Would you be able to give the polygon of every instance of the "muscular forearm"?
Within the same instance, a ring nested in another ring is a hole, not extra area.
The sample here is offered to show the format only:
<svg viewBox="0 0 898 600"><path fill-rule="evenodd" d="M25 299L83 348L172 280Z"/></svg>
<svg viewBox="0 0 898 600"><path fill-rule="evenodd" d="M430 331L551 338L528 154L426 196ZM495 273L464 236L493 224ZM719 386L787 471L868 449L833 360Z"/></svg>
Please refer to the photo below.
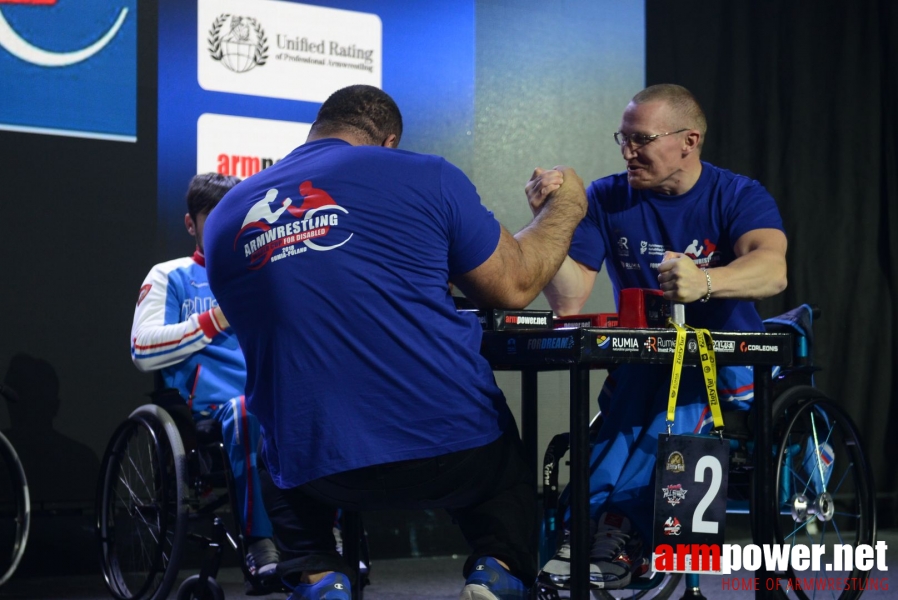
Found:
<svg viewBox="0 0 898 600"><path fill-rule="evenodd" d="M659 267L658 281L666 299L684 303L694 302L707 297L710 279L711 299L722 299L759 300L780 293L786 286L786 257L787 241L782 231L771 229L760 229L745 233L737 241L734 247L736 258L727 265L707 269L707 274L695 265L690 255L668 251Z"/></svg>
<svg viewBox="0 0 898 600"><path fill-rule="evenodd" d="M582 217L580 211L570 204L555 206L550 204L526 227L514 236L520 248L522 269L518 284L521 292L527 299L524 305L529 304L552 280L567 261L567 254L574 230Z"/></svg>
<svg viewBox="0 0 898 600"><path fill-rule="evenodd" d="M492 256L480 266L454 280L464 293L480 307L522 308L527 306L542 290L557 271L566 256L574 230L586 212L586 198L582 182L572 169L565 171L565 181L559 188L548 195L536 210L534 220L514 236L502 227L500 240Z"/></svg>
<svg viewBox="0 0 898 600"><path fill-rule="evenodd" d="M549 282L543 291L554 313L559 316L579 314L590 294L594 283L594 272L591 278L579 264L568 256L566 256L556 274Z"/></svg>
<svg viewBox="0 0 898 600"><path fill-rule="evenodd" d="M787 281L785 256L777 252L759 249L739 257L727 266L707 270L711 280L712 298L725 299L759 300L778 294L786 288Z"/></svg>

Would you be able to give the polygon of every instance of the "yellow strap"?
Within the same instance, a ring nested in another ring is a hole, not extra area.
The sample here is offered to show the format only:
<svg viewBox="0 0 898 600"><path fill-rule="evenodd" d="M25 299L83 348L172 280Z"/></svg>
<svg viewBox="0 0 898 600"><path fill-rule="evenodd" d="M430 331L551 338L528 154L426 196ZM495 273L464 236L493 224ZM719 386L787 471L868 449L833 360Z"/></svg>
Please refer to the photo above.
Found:
<svg viewBox="0 0 898 600"><path fill-rule="evenodd" d="M724 425L717 390L716 358L713 346L713 341L709 330L705 329L694 328L687 325L685 326L695 332L699 348L700 356L708 400L712 415L715 430L723 429Z"/></svg>
<svg viewBox="0 0 898 600"><path fill-rule="evenodd" d="M714 424L714 429L718 430L723 429L724 425L717 390L716 359L713 347L713 342L709 330L680 325L672 321L668 321L677 331L667 413L668 428L674 421L676 404L684 359L687 328L695 332L699 350L706 390Z"/></svg>
<svg viewBox="0 0 898 600"><path fill-rule="evenodd" d="M677 398L684 358L686 341L686 331L684 327L670 320L670 324L677 330L671 381L667 413L667 421L669 425L673 423L675 418L675 411Z"/></svg>

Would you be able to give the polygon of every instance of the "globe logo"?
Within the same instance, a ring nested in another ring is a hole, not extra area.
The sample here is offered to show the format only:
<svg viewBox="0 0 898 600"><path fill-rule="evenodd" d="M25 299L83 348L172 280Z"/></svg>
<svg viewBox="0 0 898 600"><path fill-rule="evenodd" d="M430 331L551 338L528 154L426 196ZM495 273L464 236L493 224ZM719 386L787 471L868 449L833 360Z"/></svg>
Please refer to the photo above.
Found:
<svg viewBox="0 0 898 600"><path fill-rule="evenodd" d="M255 18L224 13L215 19L209 31L208 46L211 57L233 72L240 73L246 72L257 66L262 66L267 63L268 53L267 36L259 23Z"/></svg>

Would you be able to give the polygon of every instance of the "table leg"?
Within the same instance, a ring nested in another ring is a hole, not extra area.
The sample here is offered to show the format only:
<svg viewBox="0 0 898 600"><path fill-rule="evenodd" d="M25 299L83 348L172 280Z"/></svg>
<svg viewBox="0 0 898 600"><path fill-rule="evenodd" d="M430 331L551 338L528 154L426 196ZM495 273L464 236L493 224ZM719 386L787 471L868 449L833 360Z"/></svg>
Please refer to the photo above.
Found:
<svg viewBox="0 0 898 600"><path fill-rule="evenodd" d="M754 497L752 518L756 535L755 543L772 543L775 537L771 534L774 526L774 482L775 472L772 468L771 459L773 419L772 412L772 370L770 366L754 365L755 450L753 454L754 466ZM760 583L757 587L755 596L758 600L774 596L768 591L767 582L768 578L776 575L767 571L763 562L756 575Z"/></svg>
<svg viewBox="0 0 898 600"><path fill-rule="evenodd" d="M575 365L570 370L570 415L571 447L570 451L571 465L570 471L571 487L571 599L583 600L590 598L589 571L589 554L590 550L588 481L589 455L588 435L590 410L589 385L589 369L581 365Z"/></svg>
<svg viewBox="0 0 898 600"><path fill-rule="evenodd" d="M344 558L350 567L355 570L356 575L355 579L351 582L351 594L353 600L362 600L363 596L362 581L362 574L358 571L360 554L360 544L362 532L360 512L354 511L344 510L342 514L342 526L343 554Z"/></svg>
<svg viewBox="0 0 898 600"><path fill-rule="evenodd" d="M540 478L540 467L538 451L538 415L537 411L538 399L538 371L531 369L524 369L521 373L521 435L527 464L534 466L536 484L538 489Z"/></svg>

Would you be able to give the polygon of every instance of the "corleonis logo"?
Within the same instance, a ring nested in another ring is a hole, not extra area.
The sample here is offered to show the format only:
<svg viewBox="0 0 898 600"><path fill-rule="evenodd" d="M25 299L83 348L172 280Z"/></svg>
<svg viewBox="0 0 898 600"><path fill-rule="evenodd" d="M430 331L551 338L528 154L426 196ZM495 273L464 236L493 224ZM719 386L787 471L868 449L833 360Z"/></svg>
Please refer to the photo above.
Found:
<svg viewBox="0 0 898 600"><path fill-rule="evenodd" d="M218 16L214 21L209 31L208 48L211 57L233 72L240 73L246 72L257 66L262 66L266 64L268 57L267 37L259 22L253 17L241 16L225 13Z"/></svg>
<svg viewBox="0 0 898 600"><path fill-rule="evenodd" d="M338 205L325 190L314 188L311 181L304 181L298 188L303 200L300 206L295 206L292 199L288 197L276 203L279 193L278 189L269 189L265 196L250 208L234 241L234 250L242 243L244 256L249 259L249 269L258 269L269 263L310 250L327 251L340 247L352 238L352 233L345 237L337 235L338 241L334 242L332 229L339 226L339 213L348 214L346 209ZM278 223L285 212L296 219L282 224ZM300 243L303 247L297 248Z"/></svg>
<svg viewBox="0 0 898 600"><path fill-rule="evenodd" d="M26 62L43 67L62 67L72 65L87 60L105 48L118 33L128 14L128 8L121 8L113 24L104 32L93 43L81 48L65 51L51 51L33 44L28 41L16 32L0 11L0 45L13 55ZM0 0L0 5L7 4L19 4L49 6L55 5L57 0Z"/></svg>

